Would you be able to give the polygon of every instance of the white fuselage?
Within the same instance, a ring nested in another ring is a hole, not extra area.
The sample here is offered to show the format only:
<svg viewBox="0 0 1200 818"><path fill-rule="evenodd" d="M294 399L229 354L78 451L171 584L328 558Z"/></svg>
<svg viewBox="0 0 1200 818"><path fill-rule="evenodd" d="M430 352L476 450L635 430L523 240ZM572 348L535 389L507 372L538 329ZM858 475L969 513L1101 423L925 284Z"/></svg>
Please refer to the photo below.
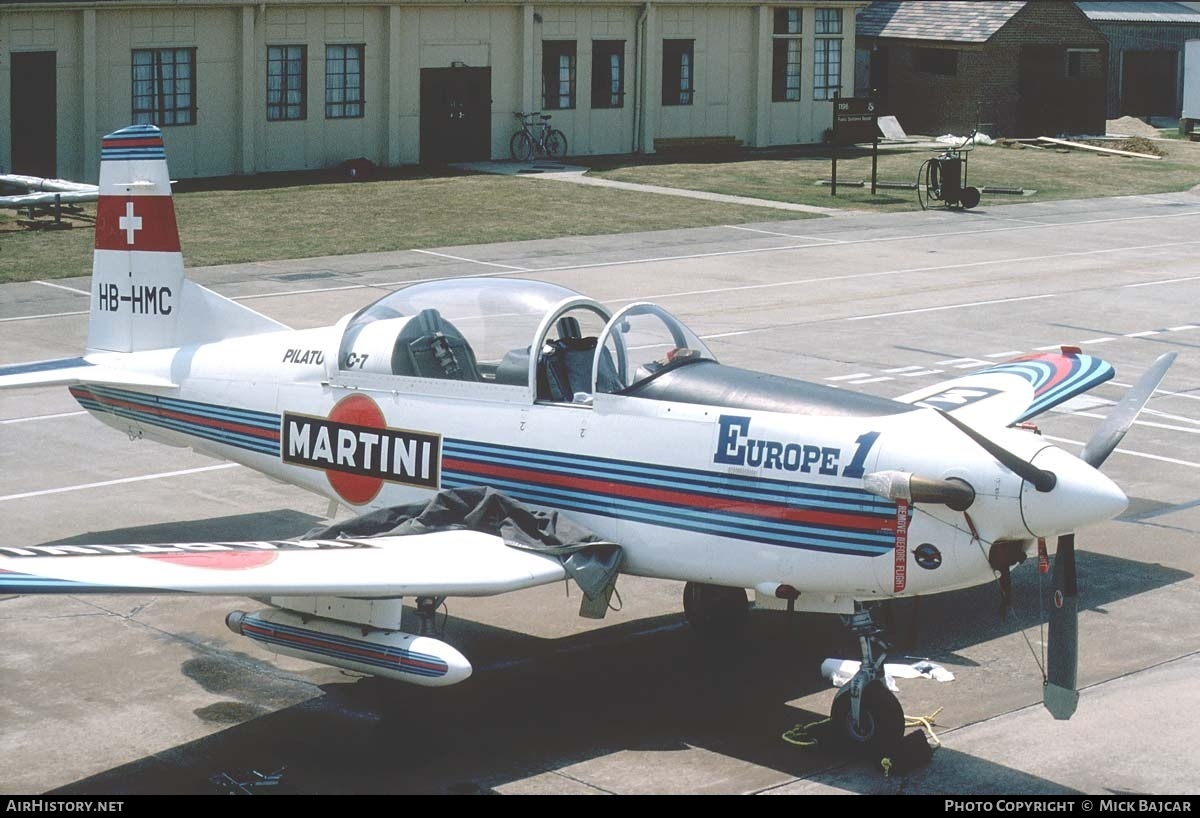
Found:
<svg viewBox="0 0 1200 818"><path fill-rule="evenodd" d="M170 377L181 386L173 390L80 385L72 390L84 407L133 438L149 438L238 462L361 511L422 500L435 489L487 484L527 504L562 511L626 549L626 573L739 587L793 586L818 608L851 600L937 592L987 582L994 576L982 541L1019 535L1021 480L962 439L951 456L926 442L946 432L932 411L913 408L876 418L794 415L598 394L590 405L534 402L526 388L487 383L408 378L334 368L339 327L268 334L126 356L124 365ZM936 504L912 509L897 535L897 504L863 491L862 474L886 468L967 478L980 492L971 514L979 539L963 515ZM914 551L927 542L937 558L916 561ZM371 406L377 407L382 423L370 420Z"/></svg>

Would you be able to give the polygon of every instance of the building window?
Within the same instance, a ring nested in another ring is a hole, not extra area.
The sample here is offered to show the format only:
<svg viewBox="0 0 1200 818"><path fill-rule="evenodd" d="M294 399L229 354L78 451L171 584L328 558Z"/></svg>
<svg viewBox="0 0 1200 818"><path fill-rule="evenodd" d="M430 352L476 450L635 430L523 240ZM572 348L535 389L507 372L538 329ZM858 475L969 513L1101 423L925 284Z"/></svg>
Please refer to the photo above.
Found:
<svg viewBox="0 0 1200 818"><path fill-rule="evenodd" d="M622 108L624 93L624 51L625 41L594 41L592 45L592 108Z"/></svg>
<svg viewBox="0 0 1200 818"><path fill-rule="evenodd" d="M132 114L134 124L173 125L191 125L196 123L196 81L195 76L196 48L176 48L172 49L138 49L132 51Z"/></svg>
<svg viewBox="0 0 1200 818"><path fill-rule="evenodd" d="M359 118L363 116L365 100L363 71L364 57L364 45L328 45L326 49L326 79L325 114L326 118Z"/></svg>
<svg viewBox="0 0 1200 818"><path fill-rule="evenodd" d="M773 30L774 34L779 35L800 34L802 30L801 25L801 9L776 9L774 12L774 26Z"/></svg>
<svg viewBox="0 0 1200 818"><path fill-rule="evenodd" d="M1066 55L1065 77L1070 78L1079 78L1084 76L1085 65L1092 74L1096 71L1094 59L1098 56L1100 50L1092 48L1067 48Z"/></svg>
<svg viewBox="0 0 1200 818"><path fill-rule="evenodd" d="M945 76L953 76L957 75L958 52L953 50L928 48L918 48L915 52L915 68L919 72Z"/></svg>
<svg viewBox="0 0 1200 818"><path fill-rule="evenodd" d="M800 88L802 51L800 35L802 34L800 9L776 9L774 13L772 75L772 101L798 101L802 98Z"/></svg>
<svg viewBox="0 0 1200 818"><path fill-rule="evenodd" d="M842 23L842 10L834 8L832 9L815 9L815 32L816 36L837 35L843 34Z"/></svg>
<svg viewBox="0 0 1200 818"><path fill-rule="evenodd" d="M1082 57L1082 53L1078 51L1072 51L1068 50L1067 55L1066 76L1070 78L1076 78L1081 75Z"/></svg>
<svg viewBox="0 0 1200 818"><path fill-rule="evenodd" d="M693 104L695 91L694 40L663 40L662 102L664 106Z"/></svg>
<svg viewBox="0 0 1200 818"><path fill-rule="evenodd" d="M271 121L302 120L306 118L306 99L307 95L306 72L306 46L267 46L267 119Z"/></svg>
<svg viewBox="0 0 1200 818"><path fill-rule="evenodd" d="M815 9L814 73L814 100L831 100L839 94L841 82L841 54L842 40L840 36L830 36L842 34L842 9Z"/></svg>
<svg viewBox="0 0 1200 818"><path fill-rule="evenodd" d="M542 66L543 80L543 109L574 109L576 105L576 41L544 41Z"/></svg>

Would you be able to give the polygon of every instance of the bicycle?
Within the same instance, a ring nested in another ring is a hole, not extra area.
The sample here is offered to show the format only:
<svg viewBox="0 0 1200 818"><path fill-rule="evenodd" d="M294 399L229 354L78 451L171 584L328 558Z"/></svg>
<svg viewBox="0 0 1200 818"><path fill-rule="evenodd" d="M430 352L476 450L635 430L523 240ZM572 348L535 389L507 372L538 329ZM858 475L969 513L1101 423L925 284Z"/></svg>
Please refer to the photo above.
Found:
<svg viewBox="0 0 1200 818"><path fill-rule="evenodd" d="M567 141L565 135L559 130L551 128L549 122L551 116L536 112L527 114L515 111L514 116L521 121L521 130L515 133L510 140L510 153L513 159L519 161L528 161L536 155L557 159L563 158L567 152ZM540 128L535 121L535 117L540 118Z"/></svg>

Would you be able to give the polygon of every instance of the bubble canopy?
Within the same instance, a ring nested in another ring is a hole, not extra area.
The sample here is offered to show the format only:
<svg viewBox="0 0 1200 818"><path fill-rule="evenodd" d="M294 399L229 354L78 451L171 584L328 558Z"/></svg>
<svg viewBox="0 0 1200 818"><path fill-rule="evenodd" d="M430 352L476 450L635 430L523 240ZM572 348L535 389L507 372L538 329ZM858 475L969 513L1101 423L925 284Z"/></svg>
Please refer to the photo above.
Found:
<svg viewBox="0 0 1200 818"><path fill-rule="evenodd" d="M521 279L477 278L420 283L389 294L350 317L341 336L336 366L345 375L386 375L525 387L534 386L536 400L575 403L596 391L620 393L657 368L655 359L681 348L711 361L711 354L691 332L663 309L649 304L630 305L619 312L617 321L605 306L570 289L552 284Z"/></svg>

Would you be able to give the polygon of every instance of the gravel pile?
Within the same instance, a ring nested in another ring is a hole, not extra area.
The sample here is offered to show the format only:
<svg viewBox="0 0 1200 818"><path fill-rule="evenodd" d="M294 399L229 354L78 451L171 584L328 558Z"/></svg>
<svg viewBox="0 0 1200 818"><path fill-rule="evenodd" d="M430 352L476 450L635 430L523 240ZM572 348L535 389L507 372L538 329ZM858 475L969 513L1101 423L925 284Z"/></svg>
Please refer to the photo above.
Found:
<svg viewBox="0 0 1200 818"><path fill-rule="evenodd" d="M1107 120L1106 134L1149 137L1157 137L1161 135L1158 129L1138 118L1130 116L1125 116L1118 119Z"/></svg>

